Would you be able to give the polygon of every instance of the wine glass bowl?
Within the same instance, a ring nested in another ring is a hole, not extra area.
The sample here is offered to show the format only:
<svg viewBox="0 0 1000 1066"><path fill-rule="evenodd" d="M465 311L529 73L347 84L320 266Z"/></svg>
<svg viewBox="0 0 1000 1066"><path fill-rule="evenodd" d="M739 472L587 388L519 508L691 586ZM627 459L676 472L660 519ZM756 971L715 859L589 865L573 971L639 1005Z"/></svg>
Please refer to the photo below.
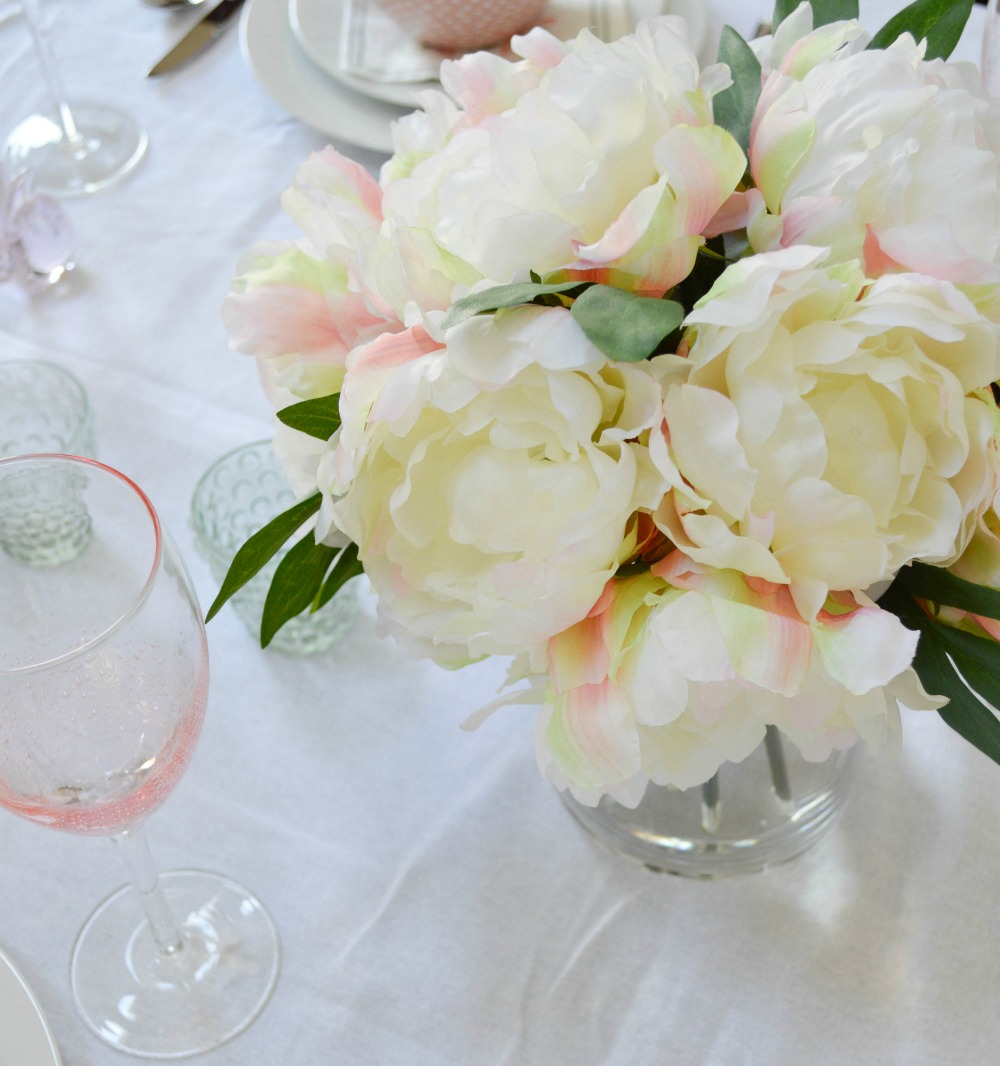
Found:
<svg viewBox="0 0 1000 1066"><path fill-rule="evenodd" d="M207 698L208 654L199 611L146 496L126 479L102 476L102 467L40 459L0 470L0 579L5 605L0 626L0 702L16 708L17 720L2 724L4 744L0 751L0 804L30 819L75 832L107 834L129 828L150 813L169 793L189 761L202 723ZM22 546L69 539L73 547L54 565L35 567Z"/></svg>
<svg viewBox="0 0 1000 1066"><path fill-rule="evenodd" d="M108 898L88 920L72 954L71 983L78 1006L91 1029L118 1048L145 1056L174 1058L212 1048L245 1027L266 1002L276 979L279 953L273 924L258 900L230 880L195 870L157 876L143 841L142 823L171 793L192 758L207 705L209 664L203 619L183 562L145 493L127 477L93 460L59 454L0 458L0 807L60 831L112 836L130 867L133 885ZM22 547L49 536L55 522L79 529L72 550L38 564Z"/></svg>

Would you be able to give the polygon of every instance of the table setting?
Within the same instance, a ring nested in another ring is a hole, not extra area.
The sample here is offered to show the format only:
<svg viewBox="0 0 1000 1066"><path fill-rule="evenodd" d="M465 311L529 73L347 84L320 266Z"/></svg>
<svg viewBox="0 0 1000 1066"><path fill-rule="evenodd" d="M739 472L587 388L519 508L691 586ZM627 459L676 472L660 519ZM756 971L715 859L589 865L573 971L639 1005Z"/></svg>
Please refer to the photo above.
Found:
<svg viewBox="0 0 1000 1066"><path fill-rule="evenodd" d="M441 37L372 0L94 1L29 0L0 7L0 136L6 136L0 205L0 959L0 1066L103 1066L139 1056L206 1062L650 1066L992 1062L1000 972L990 893L1000 874L994 693L997 381L995 245L1000 102L993 98L996 6L878 1L745 5L729 0L556 0L466 51L448 37L462 21L444 1ZM108 114L124 116L130 148L98 158Z"/></svg>

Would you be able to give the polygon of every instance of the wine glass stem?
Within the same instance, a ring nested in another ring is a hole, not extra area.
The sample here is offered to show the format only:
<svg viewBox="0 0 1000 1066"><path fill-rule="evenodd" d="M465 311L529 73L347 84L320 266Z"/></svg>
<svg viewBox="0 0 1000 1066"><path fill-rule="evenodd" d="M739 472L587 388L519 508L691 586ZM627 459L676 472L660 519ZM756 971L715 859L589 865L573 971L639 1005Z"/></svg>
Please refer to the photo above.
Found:
<svg viewBox="0 0 1000 1066"><path fill-rule="evenodd" d="M158 871L152 858L144 832L140 826L115 834L111 837L125 864L147 920L151 934L161 955L167 957L176 956L183 946L183 938L158 882Z"/></svg>
<svg viewBox="0 0 1000 1066"><path fill-rule="evenodd" d="M23 12L51 99L56 111L67 144L72 148L83 148L84 140L77 126L63 85L61 76L48 41L47 24L36 0L21 0Z"/></svg>

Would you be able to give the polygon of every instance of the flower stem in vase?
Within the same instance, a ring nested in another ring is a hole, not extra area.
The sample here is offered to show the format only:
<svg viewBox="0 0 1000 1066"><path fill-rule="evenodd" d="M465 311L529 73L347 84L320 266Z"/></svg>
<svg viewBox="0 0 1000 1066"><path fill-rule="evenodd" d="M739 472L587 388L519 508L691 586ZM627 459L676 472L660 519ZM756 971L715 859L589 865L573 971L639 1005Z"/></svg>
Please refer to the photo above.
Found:
<svg viewBox="0 0 1000 1066"><path fill-rule="evenodd" d="M778 798L786 804L790 803L792 798L788 772L781 738L779 730L774 725L767 725L765 736L765 747L775 792Z"/></svg>
<svg viewBox="0 0 1000 1066"><path fill-rule="evenodd" d="M721 820L721 804L718 771L712 777L701 786L701 822L703 830L707 833L714 833L718 831Z"/></svg>

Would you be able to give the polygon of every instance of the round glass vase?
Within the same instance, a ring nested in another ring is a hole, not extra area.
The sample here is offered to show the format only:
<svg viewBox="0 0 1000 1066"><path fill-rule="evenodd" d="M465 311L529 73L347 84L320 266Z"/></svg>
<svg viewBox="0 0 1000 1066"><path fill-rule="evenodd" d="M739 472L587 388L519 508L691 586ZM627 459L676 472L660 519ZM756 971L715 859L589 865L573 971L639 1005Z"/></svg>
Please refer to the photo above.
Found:
<svg viewBox="0 0 1000 1066"><path fill-rule="evenodd" d="M850 780L853 751L835 753L823 763L806 762L790 742L785 741L775 727L768 727L766 739L747 759L739 763L725 763L708 783L685 790L650 783L639 805L632 810L604 795L596 807L585 806L565 791L559 794L572 815L606 847L655 871L708 880L753 873L789 861L814 844L830 826L843 801Z"/></svg>

